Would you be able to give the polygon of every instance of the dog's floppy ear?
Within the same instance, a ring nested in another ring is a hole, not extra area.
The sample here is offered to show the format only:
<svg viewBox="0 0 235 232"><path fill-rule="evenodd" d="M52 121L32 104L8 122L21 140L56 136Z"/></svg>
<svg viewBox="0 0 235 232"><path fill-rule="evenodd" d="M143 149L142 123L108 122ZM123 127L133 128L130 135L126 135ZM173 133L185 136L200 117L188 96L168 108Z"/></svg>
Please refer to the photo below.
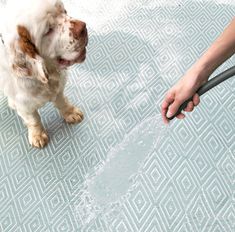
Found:
<svg viewBox="0 0 235 232"><path fill-rule="evenodd" d="M11 53L12 64L12 68L15 74L19 77L35 77L41 81L41 82L46 84L48 81L48 75L43 58L39 54L38 50L33 42L29 32L26 27L18 25L17 28L18 38L10 45Z"/></svg>

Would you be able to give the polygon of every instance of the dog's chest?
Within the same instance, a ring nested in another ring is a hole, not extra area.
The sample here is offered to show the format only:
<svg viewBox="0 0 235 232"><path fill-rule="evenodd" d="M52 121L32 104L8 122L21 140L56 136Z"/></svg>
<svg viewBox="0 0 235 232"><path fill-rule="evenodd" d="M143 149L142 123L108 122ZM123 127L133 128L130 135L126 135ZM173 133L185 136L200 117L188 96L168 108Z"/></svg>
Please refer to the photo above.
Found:
<svg viewBox="0 0 235 232"><path fill-rule="evenodd" d="M45 93L44 93L50 102L51 101L55 101L56 97L60 91L61 87L60 86L61 84L59 80L49 80L48 89L47 88Z"/></svg>
<svg viewBox="0 0 235 232"><path fill-rule="evenodd" d="M57 76L51 75L49 79L48 85L47 86L42 93L45 98L47 98L47 101L55 101L57 96L64 88L65 82L64 77Z"/></svg>
<svg viewBox="0 0 235 232"><path fill-rule="evenodd" d="M64 76L57 73L54 73L49 75L49 80L47 84L43 84L37 85L32 87L34 88L30 88L30 94L38 104L44 104L47 102L52 101L52 102L56 100L58 94L63 91L66 81Z"/></svg>

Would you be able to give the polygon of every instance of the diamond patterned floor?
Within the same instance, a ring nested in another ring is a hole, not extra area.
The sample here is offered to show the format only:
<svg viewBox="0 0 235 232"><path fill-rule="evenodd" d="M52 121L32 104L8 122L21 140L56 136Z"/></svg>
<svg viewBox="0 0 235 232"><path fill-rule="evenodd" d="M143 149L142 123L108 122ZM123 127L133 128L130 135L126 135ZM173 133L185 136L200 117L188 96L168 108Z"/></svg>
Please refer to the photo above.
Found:
<svg viewBox="0 0 235 232"><path fill-rule="evenodd" d="M235 78L222 84L203 97L200 106L184 121L176 121L164 132L158 117L160 104L166 90L176 82L220 33L235 14L235 5L233 0L113 0L67 0L65 3L70 13L86 21L89 28L90 37L87 61L83 64L72 68L69 73L69 81L66 91L71 101L80 106L85 113L86 118L80 126L67 126L50 104L40 110L43 122L49 133L51 140L47 148L40 150L29 148L26 130L18 116L7 107L6 98L0 97L0 232L57 232L62 231L127 232L235 232L235 121ZM112 187L118 182L124 193L111 204L110 196L106 194L106 203L97 204L92 197L92 185L100 188L108 193L106 182ZM131 159L138 171L133 171L132 181L125 180L127 175L123 170L128 170L133 166L123 166L113 165L112 160L119 154L127 160L129 155L136 151L136 160ZM136 150L141 143L143 136L158 139L154 146ZM106 179L100 187L97 184L102 171L112 166L110 178L114 180ZM224 70L235 63L233 57L218 70ZM145 128L159 128L147 135L143 128L146 122L151 123ZM142 156L138 156L140 150Z"/></svg>

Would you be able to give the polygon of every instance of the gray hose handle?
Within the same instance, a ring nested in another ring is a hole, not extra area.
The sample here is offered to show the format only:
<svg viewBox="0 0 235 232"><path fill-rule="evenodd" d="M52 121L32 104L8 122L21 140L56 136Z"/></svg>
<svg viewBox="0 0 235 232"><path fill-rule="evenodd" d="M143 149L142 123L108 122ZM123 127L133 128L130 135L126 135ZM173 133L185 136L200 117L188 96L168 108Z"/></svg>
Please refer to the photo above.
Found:
<svg viewBox="0 0 235 232"><path fill-rule="evenodd" d="M200 97L202 95L214 87L218 85L222 82L226 80L235 75L235 65L227 70L219 74L213 78L203 85L198 89L197 93ZM171 120L181 113L181 111L185 109L190 101L192 101L192 96L191 98L185 101L179 108L177 112L173 116L169 118L167 117L168 120Z"/></svg>

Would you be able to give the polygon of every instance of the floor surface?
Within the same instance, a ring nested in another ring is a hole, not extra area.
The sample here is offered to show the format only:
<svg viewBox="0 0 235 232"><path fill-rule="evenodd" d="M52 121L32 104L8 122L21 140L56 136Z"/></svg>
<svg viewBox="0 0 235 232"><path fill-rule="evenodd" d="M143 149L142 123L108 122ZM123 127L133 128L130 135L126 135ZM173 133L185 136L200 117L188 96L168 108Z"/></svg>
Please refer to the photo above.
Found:
<svg viewBox="0 0 235 232"><path fill-rule="evenodd" d="M159 115L161 102L167 89L175 83L216 38L235 15L235 4L228 0L131 0L66 0L65 4L69 13L87 22L90 37L87 58L84 64L72 67L69 72L69 79L66 92L72 102L82 108L86 119L78 126L69 126L63 121L56 110L49 104L40 110L43 122L50 136L50 143L44 150L38 150L30 147L27 140L27 131L19 117L7 107L6 98L0 97L0 232L78 232L82 231L107 232L235 232L235 78L220 85L201 98L201 105L183 121L175 121L167 128L163 126ZM232 58L216 71L221 71L233 65L235 60Z"/></svg>

